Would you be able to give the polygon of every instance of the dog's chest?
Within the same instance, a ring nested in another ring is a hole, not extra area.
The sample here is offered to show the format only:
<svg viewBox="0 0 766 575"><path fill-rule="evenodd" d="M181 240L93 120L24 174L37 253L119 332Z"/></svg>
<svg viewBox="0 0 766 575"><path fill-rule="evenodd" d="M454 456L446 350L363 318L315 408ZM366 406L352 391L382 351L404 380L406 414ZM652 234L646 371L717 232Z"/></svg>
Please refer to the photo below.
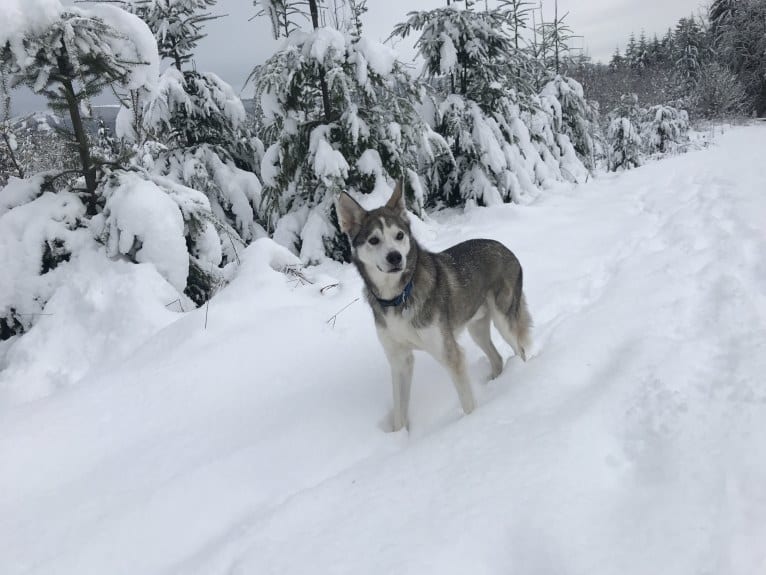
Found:
<svg viewBox="0 0 766 575"><path fill-rule="evenodd" d="M416 328L413 324L413 313L406 310L400 314L386 314L385 321L385 326L379 326L378 330L381 337L391 340L401 345L423 350L436 355L440 354L443 344L443 336L438 325L434 324L423 328Z"/></svg>

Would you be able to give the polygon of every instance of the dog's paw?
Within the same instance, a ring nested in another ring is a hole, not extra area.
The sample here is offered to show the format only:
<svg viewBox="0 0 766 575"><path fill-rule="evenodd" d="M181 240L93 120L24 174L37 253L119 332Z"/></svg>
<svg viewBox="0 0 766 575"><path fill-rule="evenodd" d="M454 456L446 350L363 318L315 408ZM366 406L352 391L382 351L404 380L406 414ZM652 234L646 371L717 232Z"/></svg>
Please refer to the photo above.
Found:
<svg viewBox="0 0 766 575"><path fill-rule="evenodd" d="M393 410L389 410L385 416L378 422L378 428L384 432L389 433L393 431Z"/></svg>
<svg viewBox="0 0 766 575"><path fill-rule="evenodd" d="M378 428L387 433L397 433L403 431L408 432L409 428L409 422L400 423L399 425L395 425L394 419L393 410L389 410L387 414L378 422Z"/></svg>
<svg viewBox="0 0 766 575"><path fill-rule="evenodd" d="M503 366L502 366L498 369L492 369L489 374L487 380L488 382L494 380L502 374L503 370Z"/></svg>

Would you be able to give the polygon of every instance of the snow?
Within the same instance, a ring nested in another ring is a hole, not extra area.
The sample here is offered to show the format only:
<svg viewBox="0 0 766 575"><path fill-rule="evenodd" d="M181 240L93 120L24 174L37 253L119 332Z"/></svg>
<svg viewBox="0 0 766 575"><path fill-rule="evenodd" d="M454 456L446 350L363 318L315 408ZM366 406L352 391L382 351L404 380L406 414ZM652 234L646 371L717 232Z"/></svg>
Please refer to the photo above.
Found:
<svg viewBox="0 0 766 575"><path fill-rule="evenodd" d="M261 162L261 177L264 184L268 186L273 187L277 185L277 178L279 174L280 151L280 147L278 143L274 143L269 146L263 156Z"/></svg>
<svg viewBox="0 0 766 575"><path fill-rule="evenodd" d="M130 109L124 106L120 106L120 107L115 120L115 134L118 139L125 139L131 142L135 142L137 139L137 135L134 128L134 112Z"/></svg>
<svg viewBox="0 0 766 575"><path fill-rule="evenodd" d="M0 218L12 209L30 202L40 194L41 187L44 181L44 174L38 174L25 180L14 176L9 176L8 180L0 195Z"/></svg>
<svg viewBox="0 0 766 575"><path fill-rule="evenodd" d="M470 237L494 237L511 247L524 265L525 288L536 327L531 359L525 364L512 357L498 380L482 383L490 367L477 348L466 340L467 361L480 407L463 417L445 371L426 355L416 356L410 434L383 432L390 396L389 371L353 267L330 262L295 273L296 258L267 239L257 241L244 251L238 275L205 308L186 313L117 359L106 358L65 391L21 405L15 394L28 380L4 376L0 407L0 460L9 473L0 473L0 562L4 574L173 573L216 575L234 573L495 573L745 575L762 572L766 561L766 387L766 271L761 254L766 253L766 175L759 162L766 125L730 129L716 145L581 184L557 184L528 203L443 212L411 223L422 244L438 250ZM77 285L62 306L75 308L63 317L74 335L92 327L98 340L118 326L108 304L92 312L88 286ZM67 342L42 321L34 327L50 348Z"/></svg>
<svg viewBox="0 0 766 575"><path fill-rule="evenodd" d="M282 108L277 95L273 91L265 90L260 94L260 103L265 121L270 123L274 121L277 116L281 115Z"/></svg>
<svg viewBox="0 0 766 575"><path fill-rule="evenodd" d="M130 90L144 89L151 91L157 84L159 75L160 63L156 40L146 23L137 16L118 7L107 4L99 4L87 7L87 13L98 17L115 29L122 33L122 38L109 38L113 54L119 56L123 61L140 63L140 65L130 67L130 75L125 87Z"/></svg>
<svg viewBox="0 0 766 575"><path fill-rule="evenodd" d="M86 209L76 195L66 192L55 193L47 192L40 195L41 175L28 180L10 179L9 184L0 194L0 267L2 274L0 284L0 318L16 316L24 328L28 328L43 310L42 305L67 278L65 262L41 274L46 244L52 249L57 243L62 250L74 255L92 242L85 230L77 226Z"/></svg>
<svg viewBox="0 0 766 575"><path fill-rule="evenodd" d="M253 206L258 206L261 201L261 185L256 175L251 172L240 169L231 161L223 162L215 153L207 153L207 162L212 170L214 179L221 190L225 190L227 200L231 202L230 209L234 216L237 229L242 230L241 235L244 240L249 241L259 232L258 227L254 221Z"/></svg>
<svg viewBox="0 0 766 575"><path fill-rule="evenodd" d="M367 64L376 74L387 78L392 72L397 59L395 51L384 44L371 40L366 37L361 37L357 45L357 49L362 53Z"/></svg>
<svg viewBox="0 0 766 575"><path fill-rule="evenodd" d="M374 149L366 149L360 156L357 162L357 167L360 173L367 175L373 175L378 176L383 173L383 168L382 161L378 152Z"/></svg>
<svg viewBox="0 0 766 575"><path fill-rule="evenodd" d="M310 153L313 157L313 169L317 177L325 179L346 177L349 169L349 165L341 152L334 149L327 139L329 136L329 126L320 126L312 130L310 137Z"/></svg>
<svg viewBox="0 0 766 575"><path fill-rule="evenodd" d="M0 401L23 402L47 396L80 380L97 362L120 361L155 333L176 319L178 307L190 309L193 305L184 299L148 264L135 265L122 261L108 261L95 248L82 251L71 265L65 267L65 278L44 307L41 316L27 334L17 340L7 353L6 360L10 367L0 373Z"/></svg>
<svg viewBox="0 0 766 575"><path fill-rule="evenodd" d="M3 0L2 18L0 18L0 46L4 46L8 41L18 60L22 62L25 60L25 52L22 43L24 36L40 33L57 20L64 8L59 0Z"/></svg>
<svg viewBox="0 0 766 575"><path fill-rule="evenodd" d="M457 64L457 51L451 38L446 33L442 33L440 36L441 43L440 52L440 72L443 74L449 74Z"/></svg>
<svg viewBox="0 0 766 575"><path fill-rule="evenodd" d="M129 255L138 262L148 262L153 264L163 277L181 293L186 286L189 264L184 229L184 219L177 203L154 183L131 173L123 173L120 177L119 185L109 190L104 212L106 216L103 224L108 237L107 250L110 256Z"/></svg>
<svg viewBox="0 0 766 575"><path fill-rule="evenodd" d="M156 88L151 92L151 96L144 105L143 114L143 123L146 128L152 130L160 130L164 128L174 110L183 108L188 115L195 112L191 99L185 89L185 80L182 72L171 66L166 69L160 76Z"/></svg>
<svg viewBox="0 0 766 575"><path fill-rule="evenodd" d="M343 34L334 28L326 27L315 29L305 40L304 47L304 53L314 59L321 65L325 64L329 52L330 57L336 59L340 57L345 57L346 42Z"/></svg>

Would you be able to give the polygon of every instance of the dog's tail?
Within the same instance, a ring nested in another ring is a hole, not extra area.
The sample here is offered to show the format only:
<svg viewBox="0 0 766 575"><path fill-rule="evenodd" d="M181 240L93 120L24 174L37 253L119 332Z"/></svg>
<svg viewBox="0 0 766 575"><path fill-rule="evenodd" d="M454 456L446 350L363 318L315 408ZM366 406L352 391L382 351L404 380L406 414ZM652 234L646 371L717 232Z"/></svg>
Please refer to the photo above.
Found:
<svg viewBox="0 0 766 575"><path fill-rule="evenodd" d="M531 337L530 333L532 325L532 321L523 291L523 273L520 267L516 281L514 285L511 304L508 315L511 331L517 343L514 349L521 359L526 361L527 357L527 351L531 345Z"/></svg>

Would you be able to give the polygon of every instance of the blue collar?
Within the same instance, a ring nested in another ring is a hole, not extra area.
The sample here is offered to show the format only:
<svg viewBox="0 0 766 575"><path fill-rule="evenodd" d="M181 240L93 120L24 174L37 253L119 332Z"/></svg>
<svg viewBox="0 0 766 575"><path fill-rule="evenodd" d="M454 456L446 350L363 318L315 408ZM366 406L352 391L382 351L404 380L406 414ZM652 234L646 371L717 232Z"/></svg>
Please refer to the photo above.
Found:
<svg viewBox="0 0 766 575"><path fill-rule="evenodd" d="M395 298L388 300L376 298L378 303L384 308L389 307L396 307L404 304L409 297L413 288L413 284L412 279L405 285L403 292Z"/></svg>

